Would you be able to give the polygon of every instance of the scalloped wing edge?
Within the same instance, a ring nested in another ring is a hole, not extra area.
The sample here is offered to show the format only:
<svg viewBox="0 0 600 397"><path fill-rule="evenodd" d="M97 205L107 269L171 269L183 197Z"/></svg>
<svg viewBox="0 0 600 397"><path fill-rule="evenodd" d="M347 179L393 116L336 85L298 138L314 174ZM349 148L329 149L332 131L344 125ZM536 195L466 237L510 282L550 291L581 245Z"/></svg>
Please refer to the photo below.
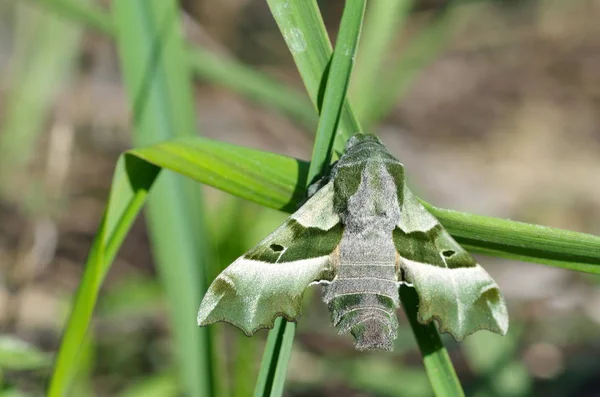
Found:
<svg viewBox="0 0 600 397"><path fill-rule="evenodd" d="M248 336L263 328L273 328L275 319L281 316L290 321L297 321L301 315L303 292L312 282L319 281L329 262L329 256L320 257L289 262L282 262L275 264L254 260L246 259L243 255L220 274L210 286L201 303L198 315L198 325L202 326L221 321L229 323L240 329Z"/></svg>
<svg viewBox="0 0 600 397"><path fill-rule="evenodd" d="M509 322L507 308L499 288L489 274L477 263L475 267L455 268L443 268L402 258L402 265L405 275L406 282L411 283L416 290L419 297L418 321L425 324L437 319L440 332L449 333L458 341L479 330L484 329L503 335L508 331Z"/></svg>

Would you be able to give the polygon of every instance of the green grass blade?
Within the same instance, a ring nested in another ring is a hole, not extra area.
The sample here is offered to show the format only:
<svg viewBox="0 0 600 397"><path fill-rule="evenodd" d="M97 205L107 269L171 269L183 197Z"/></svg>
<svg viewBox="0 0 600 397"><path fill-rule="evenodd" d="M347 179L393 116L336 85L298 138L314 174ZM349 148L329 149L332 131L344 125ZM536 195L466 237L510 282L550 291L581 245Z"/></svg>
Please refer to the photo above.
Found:
<svg viewBox="0 0 600 397"><path fill-rule="evenodd" d="M215 187L237 196L271 208L292 212L303 199L305 192L304 186L296 182L306 180L309 163L288 157L237 146L202 138L176 140L132 151L130 153L152 163L178 172L198 181ZM437 208L422 202L457 240L471 251L544 264L589 273L600 274L600 237L587 234Z"/></svg>
<svg viewBox="0 0 600 397"><path fill-rule="evenodd" d="M77 361L80 349L84 341L94 307L96 303L100 287L115 256L134 220L145 202L149 188L158 174L159 168L135 158L131 158L127 162L123 156L118 162L105 214L93 242L85 264L85 268L62 339L61 345L56 358L47 393L48 397L62 397L67 395L68 389L77 370ZM137 175L135 183L131 184L127 176L127 172Z"/></svg>
<svg viewBox="0 0 600 397"><path fill-rule="evenodd" d="M304 94L267 75L233 60L212 53L199 47L188 46L187 53L193 72L200 78L227 88L244 96L249 99L274 109L302 123L312 131L317 122L317 114ZM97 30L108 35L114 35L114 26L109 14L97 8L70 0L26 0L43 6L87 27Z"/></svg>
<svg viewBox="0 0 600 397"><path fill-rule="evenodd" d="M312 154L308 177L308 182L313 182L314 178L324 173L329 167L334 146L334 141L340 141L340 146L347 143L343 136L336 137L336 133L351 76L359 40L365 8L366 0L355 0L347 2L343 13L335 49L332 58L325 89L322 109Z"/></svg>
<svg viewBox="0 0 600 397"><path fill-rule="evenodd" d="M361 29L365 5L365 0L359 0L346 3L336 46L327 78L322 108L315 141L311 163L309 168L307 182L312 182L314 178L323 173L329 166L336 136L337 127L345 100ZM295 332L296 324L279 318L270 332L262 361L254 396L278 396L282 395ZM301 43L292 43L291 50L298 49ZM339 142L345 143L346 139L340 136Z"/></svg>
<svg viewBox="0 0 600 397"><path fill-rule="evenodd" d="M386 59L390 58L389 52L393 51L392 45L404 23L413 5L414 0L378 0L369 3L366 13L364 28L361 41L361 51L358 55L356 68L351 89L354 98L353 105L359 119L363 120L370 103L374 102L379 94L382 80L380 75L383 70Z"/></svg>
<svg viewBox="0 0 600 397"><path fill-rule="evenodd" d="M600 274L600 255L599 248L600 237L566 230L466 213L434 207L427 203L423 204L437 217L456 240L468 250L493 256L501 257L539 263L587 273Z"/></svg>
<svg viewBox="0 0 600 397"><path fill-rule="evenodd" d="M322 18L315 0L267 0L268 5L292 55L299 71L307 91L315 107L320 110L322 106L322 100L332 54L332 50ZM346 140L355 133L362 131L360 126L356 119L348 101L346 101L340 119L337 132L343 139L336 139L334 149L337 153L342 151Z"/></svg>
<svg viewBox="0 0 600 397"><path fill-rule="evenodd" d="M212 356L210 329L192 327L190 322L195 318L198 306L207 284L205 269L211 255L208 251L208 235L205 231L202 211L203 201L197 186L177 175L165 174L155 188L148 203L147 218L155 262L166 293L174 341L174 350L183 389L188 396L214 395L218 392L213 371L219 359ZM134 125L134 144L145 145L165 140L177 136L196 136L195 108L192 87L192 78L180 25L180 13L178 3L174 0L115 0L112 4L118 47L125 84L132 106Z"/></svg>
<svg viewBox="0 0 600 397"><path fill-rule="evenodd" d="M464 395L462 388L448 354L442 342L433 321L426 325L422 325L417 321L418 297L414 288L403 285L400 289L400 300L406 313L417 342L420 351L423 357L423 362L433 389L436 396L454 396L459 397Z"/></svg>
<svg viewBox="0 0 600 397"><path fill-rule="evenodd" d="M282 396L286 377L287 367L291 354L296 325L295 323L285 321L282 317L275 320L274 328L269 333L262 360L254 394L255 397L274 396Z"/></svg>

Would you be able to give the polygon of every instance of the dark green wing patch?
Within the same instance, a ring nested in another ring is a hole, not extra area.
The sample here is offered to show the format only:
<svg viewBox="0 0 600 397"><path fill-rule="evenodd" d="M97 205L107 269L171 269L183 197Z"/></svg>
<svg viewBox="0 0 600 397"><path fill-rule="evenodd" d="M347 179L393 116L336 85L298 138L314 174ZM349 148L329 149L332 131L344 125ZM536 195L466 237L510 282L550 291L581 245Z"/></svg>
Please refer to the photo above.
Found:
<svg viewBox="0 0 600 397"><path fill-rule="evenodd" d="M340 222L328 230L323 230L319 228L309 227L304 227L297 221L289 218L282 228L280 233L272 235L261 244L256 246L243 256L248 259L272 263L283 263L329 255L337 246L341 240L343 231L343 227Z"/></svg>
<svg viewBox="0 0 600 397"><path fill-rule="evenodd" d="M451 237L440 224L427 231L414 231L410 233L406 233L398 227L394 230L393 235L394 243L398 253L402 257L414 261L446 268L475 267L476 263L472 256L457 243Z"/></svg>

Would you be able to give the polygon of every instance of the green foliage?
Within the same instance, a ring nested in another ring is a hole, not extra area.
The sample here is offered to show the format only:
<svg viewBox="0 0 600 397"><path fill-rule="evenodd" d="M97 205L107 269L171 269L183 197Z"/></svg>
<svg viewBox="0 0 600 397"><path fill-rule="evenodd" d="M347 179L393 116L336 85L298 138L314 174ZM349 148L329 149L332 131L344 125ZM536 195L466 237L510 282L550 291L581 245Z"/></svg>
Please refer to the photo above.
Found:
<svg viewBox="0 0 600 397"><path fill-rule="evenodd" d="M195 312L197 303L205 291L207 282L206 273L207 266L212 262L213 254L209 252L210 239L204 225L203 200L199 188L180 176L164 173L151 194L147 209L147 219L155 262L166 293L176 347L175 351L183 389L187 395L212 395L217 393L217 379L213 378L219 357L212 357L211 330L189 328L189 314ZM118 46L124 80L132 108L134 127L133 141L136 146L142 146L180 136L195 136L197 132L191 70L182 36L178 3L171 0L116 0L112 4Z"/></svg>

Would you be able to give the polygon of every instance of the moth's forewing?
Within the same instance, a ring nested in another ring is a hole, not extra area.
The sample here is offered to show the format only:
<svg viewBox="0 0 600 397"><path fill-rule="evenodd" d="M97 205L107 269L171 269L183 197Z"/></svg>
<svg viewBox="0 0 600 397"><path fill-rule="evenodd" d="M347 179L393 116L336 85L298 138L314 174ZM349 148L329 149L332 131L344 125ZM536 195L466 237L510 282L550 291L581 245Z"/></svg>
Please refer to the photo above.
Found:
<svg viewBox="0 0 600 397"><path fill-rule="evenodd" d="M213 282L202 300L198 315L198 322L201 326L220 321L231 323L242 330L245 334L250 335L262 328L272 328L276 317L281 316L292 322L300 318L303 292L311 282L333 279L330 255L339 243L342 233L342 226L338 217L333 210L333 186L330 182L318 191L297 211L293 214L278 228L256 246L226 268Z"/></svg>

